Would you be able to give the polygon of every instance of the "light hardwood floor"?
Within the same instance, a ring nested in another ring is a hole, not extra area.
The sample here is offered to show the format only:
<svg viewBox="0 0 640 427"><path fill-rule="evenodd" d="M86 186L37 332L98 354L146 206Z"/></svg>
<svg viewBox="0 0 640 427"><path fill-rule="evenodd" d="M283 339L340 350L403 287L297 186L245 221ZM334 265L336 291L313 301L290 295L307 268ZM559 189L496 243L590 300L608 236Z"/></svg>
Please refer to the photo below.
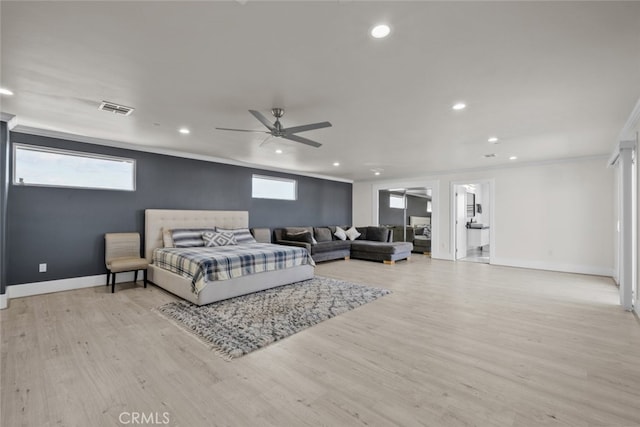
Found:
<svg viewBox="0 0 640 427"><path fill-rule="evenodd" d="M640 426L640 324L635 316L619 308L617 289L608 278L498 267L474 263L439 261L418 255L394 265L355 260L320 263L315 274L386 287L394 293L229 363L212 353L207 346L150 310L175 298L154 286L120 285L114 295L102 287L11 300L9 309L2 311L1 426L116 426L131 420L129 413L157 414L154 422L169 419L169 426L473 426Z"/></svg>

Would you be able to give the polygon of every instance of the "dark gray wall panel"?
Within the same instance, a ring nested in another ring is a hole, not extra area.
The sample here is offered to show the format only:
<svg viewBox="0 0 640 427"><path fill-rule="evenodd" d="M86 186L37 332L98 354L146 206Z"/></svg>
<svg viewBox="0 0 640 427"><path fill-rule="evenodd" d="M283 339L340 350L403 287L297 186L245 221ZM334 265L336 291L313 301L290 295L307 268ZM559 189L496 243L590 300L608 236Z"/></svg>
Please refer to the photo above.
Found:
<svg viewBox="0 0 640 427"><path fill-rule="evenodd" d="M105 273L103 235L108 232L135 231L144 234L144 208L177 209L249 210L250 226L273 227L292 225L314 225L351 224L352 184L196 160L16 133L11 133L11 142L45 146L131 158L137 161L137 190L133 192L16 186L10 186L8 203L7 264L7 283L11 285L41 281L101 274ZM251 199L251 177L254 172L263 175L293 178L298 181L298 200L294 201ZM38 273L38 263L48 263L48 273Z"/></svg>

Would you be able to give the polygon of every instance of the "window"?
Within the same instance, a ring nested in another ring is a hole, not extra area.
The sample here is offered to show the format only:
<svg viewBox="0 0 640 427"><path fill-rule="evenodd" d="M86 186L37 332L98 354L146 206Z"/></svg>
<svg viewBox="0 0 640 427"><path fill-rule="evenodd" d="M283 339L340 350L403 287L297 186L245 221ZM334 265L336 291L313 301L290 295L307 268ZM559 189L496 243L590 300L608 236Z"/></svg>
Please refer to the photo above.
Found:
<svg viewBox="0 0 640 427"><path fill-rule="evenodd" d="M404 209L405 207L405 200L404 196L400 195L398 195L390 194L390 205L389 203L390 208Z"/></svg>
<svg viewBox="0 0 640 427"><path fill-rule="evenodd" d="M108 156L43 147L19 144L14 144L13 175L13 185L46 186L82 188L135 191L135 160Z"/></svg>
<svg viewBox="0 0 640 427"><path fill-rule="evenodd" d="M429 200L427 202L427 212L430 213L432 212L432 202L433 201Z"/></svg>
<svg viewBox="0 0 640 427"><path fill-rule="evenodd" d="M252 197L255 198L273 199L284 200L297 200L297 181L290 179L253 175L252 178Z"/></svg>

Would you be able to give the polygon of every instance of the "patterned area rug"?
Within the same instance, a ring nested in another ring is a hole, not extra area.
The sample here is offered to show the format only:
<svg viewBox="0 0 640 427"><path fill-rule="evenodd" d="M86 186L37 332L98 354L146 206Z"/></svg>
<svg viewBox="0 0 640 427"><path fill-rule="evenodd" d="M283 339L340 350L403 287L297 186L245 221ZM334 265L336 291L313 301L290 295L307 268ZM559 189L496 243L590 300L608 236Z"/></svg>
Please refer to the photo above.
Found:
<svg viewBox="0 0 640 427"><path fill-rule="evenodd" d="M365 304L390 293L389 290L369 287L329 278L316 276L312 279L222 301L203 306L198 306L183 300L166 304L158 308L157 311L206 342L211 344L216 352L227 359L236 358L293 334L311 326Z"/></svg>

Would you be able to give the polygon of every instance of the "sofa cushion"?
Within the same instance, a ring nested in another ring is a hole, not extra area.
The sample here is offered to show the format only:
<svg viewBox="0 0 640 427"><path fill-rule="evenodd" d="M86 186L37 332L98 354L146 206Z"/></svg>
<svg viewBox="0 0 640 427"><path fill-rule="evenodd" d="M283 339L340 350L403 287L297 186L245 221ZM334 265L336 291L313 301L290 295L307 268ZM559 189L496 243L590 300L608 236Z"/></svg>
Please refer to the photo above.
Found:
<svg viewBox="0 0 640 427"><path fill-rule="evenodd" d="M314 236L316 240L318 243L332 241L332 233L329 227L314 227Z"/></svg>
<svg viewBox="0 0 640 427"><path fill-rule="evenodd" d="M329 252L343 250L348 250L351 246L351 242L347 240L344 241L340 240L336 240L328 242L319 242L318 244L311 247L311 254Z"/></svg>
<svg viewBox="0 0 640 427"><path fill-rule="evenodd" d="M285 234L285 240L295 241L299 242L303 242L313 244L313 238L311 234L308 230L301 230L299 231L290 231L292 232L287 231Z"/></svg>
<svg viewBox="0 0 640 427"><path fill-rule="evenodd" d="M356 240L367 240L367 236L366 233L367 227L356 227L357 231L360 233L360 237L359 235Z"/></svg>
<svg viewBox="0 0 640 427"><path fill-rule="evenodd" d="M388 240L388 236L389 230L385 227L380 227L368 226L367 229L367 240L370 241L386 242Z"/></svg>
<svg viewBox="0 0 640 427"><path fill-rule="evenodd" d="M314 239L313 227L285 227L284 239L286 240L286 234L289 233L294 232L292 233L303 231L307 231L310 233L312 241L308 243L314 244L318 243L317 242L315 238Z"/></svg>
<svg viewBox="0 0 640 427"><path fill-rule="evenodd" d="M409 253L413 247L412 243L404 242L381 242L366 240L368 241L352 241L351 250L357 252L364 252L384 254Z"/></svg>

